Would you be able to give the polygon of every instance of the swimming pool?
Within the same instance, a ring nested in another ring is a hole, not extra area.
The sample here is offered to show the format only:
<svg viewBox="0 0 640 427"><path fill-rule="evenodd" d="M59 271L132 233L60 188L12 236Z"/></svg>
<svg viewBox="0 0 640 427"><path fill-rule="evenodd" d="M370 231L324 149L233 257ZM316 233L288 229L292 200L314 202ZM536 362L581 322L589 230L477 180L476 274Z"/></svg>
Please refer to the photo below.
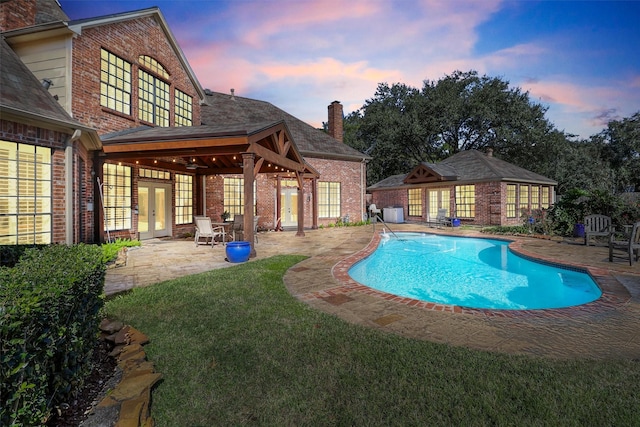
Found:
<svg viewBox="0 0 640 427"><path fill-rule="evenodd" d="M518 256L508 249L509 242L493 239L446 236L422 233L396 233L397 237L386 235L381 241L377 249L368 257L353 265L348 272L351 278L369 287L392 294L424 301L473 308L518 310L560 308L584 304L598 299L603 293L588 273L540 263Z"/></svg>

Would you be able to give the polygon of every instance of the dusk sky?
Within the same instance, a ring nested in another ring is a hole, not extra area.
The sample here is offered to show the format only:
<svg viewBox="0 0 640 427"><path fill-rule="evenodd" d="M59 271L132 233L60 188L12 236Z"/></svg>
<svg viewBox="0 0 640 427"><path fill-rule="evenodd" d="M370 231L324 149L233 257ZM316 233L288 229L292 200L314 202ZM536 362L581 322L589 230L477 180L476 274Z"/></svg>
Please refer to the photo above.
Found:
<svg viewBox="0 0 640 427"><path fill-rule="evenodd" d="M548 107L547 118L560 130L586 138L601 131L609 120L628 117L640 110L640 1L416 0L385 1L381 0L202 0L178 1L58 0L71 20L136 10L158 5L203 87L224 93L234 87L236 95L267 101L316 127L327 121L327 107L334 99L342 102L346 114L358 109L374 96L378 83L402 83L421 89L425 80L437 80L456 71L474 70L492 77L499 77L529 93L532 100Z"/></svg>

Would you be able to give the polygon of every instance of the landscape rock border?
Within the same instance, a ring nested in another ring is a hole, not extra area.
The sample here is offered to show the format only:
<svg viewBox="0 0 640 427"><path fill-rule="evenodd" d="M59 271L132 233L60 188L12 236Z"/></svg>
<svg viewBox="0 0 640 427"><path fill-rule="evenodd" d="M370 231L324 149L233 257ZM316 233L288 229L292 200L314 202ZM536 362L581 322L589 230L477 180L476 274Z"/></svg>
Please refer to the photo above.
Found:
<svg viewBox="0 0 640 427"><path fill-rule="evenodd" d="M103 339L113 343L114 347L110 355L116 358L117 362L116 372L112 381L108 381L86 420L81 423L81 427L102 427L106 426L125 427L153 427L154 423L150 409L152 387L163 377L160 373L155 372L154 364L146 359L146 355L143 346L150 341L146 335L130 326L126 326L121 322L104 318L100 325Z"/></svg>

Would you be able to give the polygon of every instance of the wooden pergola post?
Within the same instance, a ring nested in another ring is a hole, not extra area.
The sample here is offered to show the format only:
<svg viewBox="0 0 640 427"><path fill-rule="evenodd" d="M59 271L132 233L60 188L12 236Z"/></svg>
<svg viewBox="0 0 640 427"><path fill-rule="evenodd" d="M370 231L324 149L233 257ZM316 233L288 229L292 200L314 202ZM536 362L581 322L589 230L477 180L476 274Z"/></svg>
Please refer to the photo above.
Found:
<svg viewBox="0 0 640 427"><path fill-rule="evenodd" d="M296 176L298 183L298 190L299 188L297 200L298 206L298 220L297 231L296 236L302 237L305 236L304 229L304 194L303 180L302 173L296 170Z"/></svg>
<svg viewBox="0 0 640 427"><path fill-rule="evenodd" d="M243 228L243 232L244 240L250 242L251 251L250 252L250 257L252 258L256 256L256 252L254 244L254 211L253 207L254 203L254 198L253 185L255 178L254 163L255 155L252 153L242 153L243 165L244 189L244 205Z"/></svg>

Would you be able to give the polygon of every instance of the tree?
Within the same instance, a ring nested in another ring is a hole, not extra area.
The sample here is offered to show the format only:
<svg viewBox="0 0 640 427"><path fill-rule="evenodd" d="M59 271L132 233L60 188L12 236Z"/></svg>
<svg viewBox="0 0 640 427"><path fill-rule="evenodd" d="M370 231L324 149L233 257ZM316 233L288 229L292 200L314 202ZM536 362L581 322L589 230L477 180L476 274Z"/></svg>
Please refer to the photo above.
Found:
<svg viewBox="0 0 640 427"><path fill-rule="evenodd" d="M494 77L480 76L475 71L463 72L458 71L435 82L425 81L421 91L400 83L390 86L385 83L379 84L374 97L366 102L358 113L350 118L354 130L345 137L346 143L372 156L368 171L369 183L373 183L391 175L405 173L421 162L436 162L460 151L492 147L497 155L516 158L515 153L533 147L552 135L554 128L544 117L546 108L529 100L528 93L509 87L509 82Z"/></svg>
<svg viewBox="0 0 640 427"><path fill-rule="evenodd" d="M592 137L592 142L602 147L603 158L609 162L611 169L615 171L614 177L617 191L626 191L636 189L640 190L640 111L628 118L609 122L607 128L599 134Z"/></svg>

